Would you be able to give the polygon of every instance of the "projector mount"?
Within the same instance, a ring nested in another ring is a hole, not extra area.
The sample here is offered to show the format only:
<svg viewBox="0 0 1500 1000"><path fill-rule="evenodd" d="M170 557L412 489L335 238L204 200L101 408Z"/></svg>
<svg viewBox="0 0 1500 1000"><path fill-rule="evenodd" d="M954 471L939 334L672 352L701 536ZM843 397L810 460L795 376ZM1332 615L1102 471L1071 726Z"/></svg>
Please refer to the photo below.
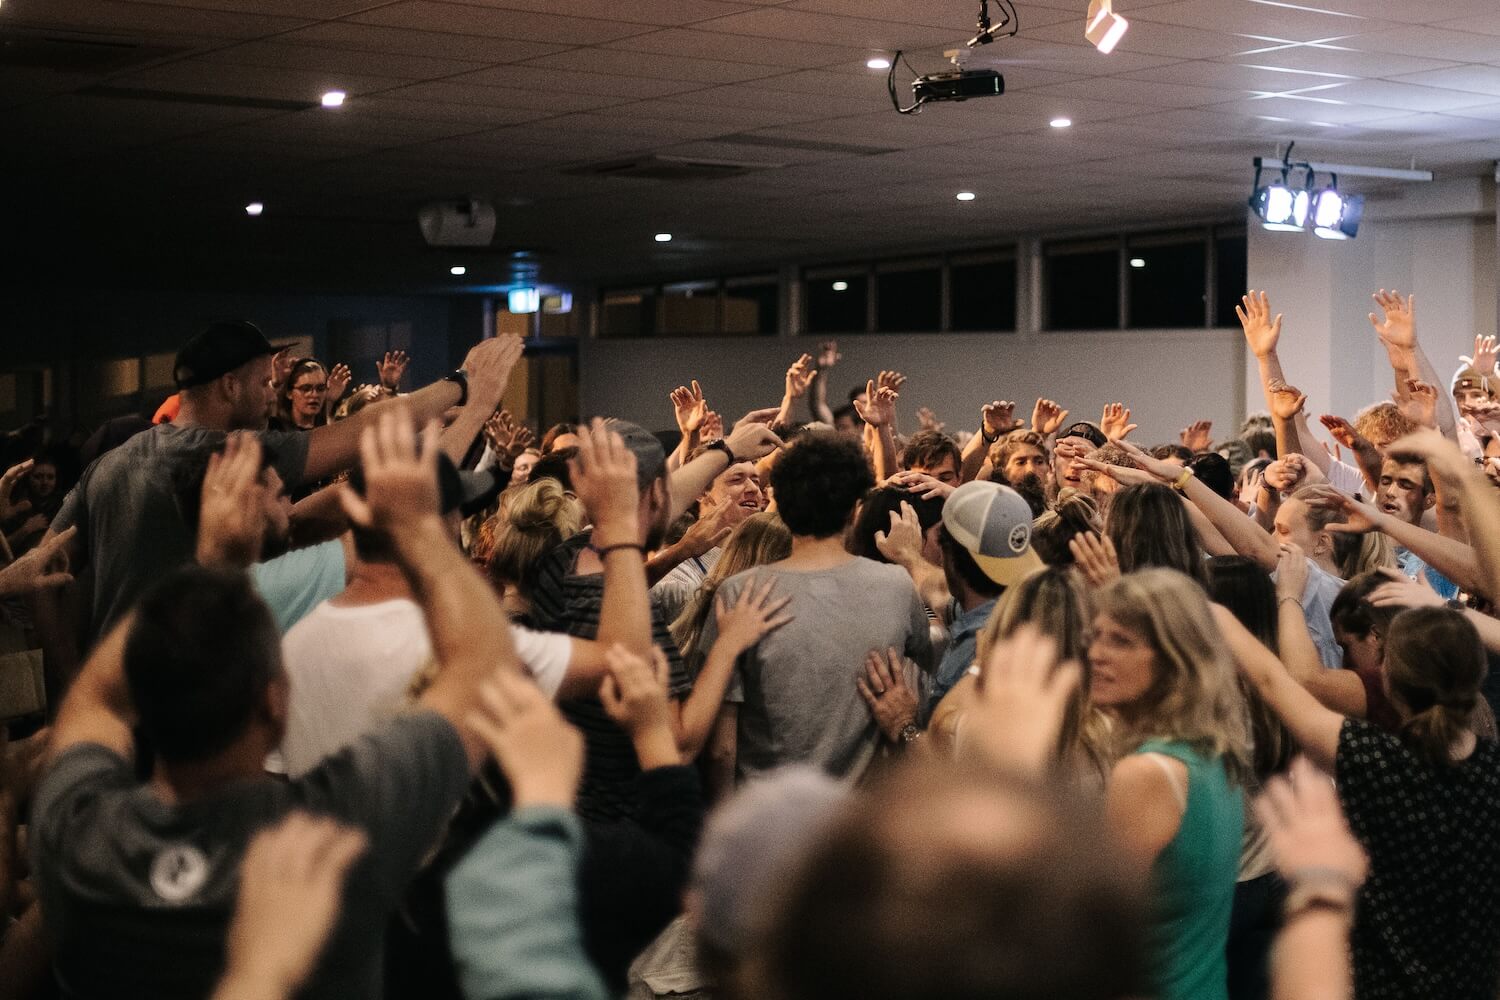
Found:
<svg viewBox="0 0 1500 1000"><path fill-rule="evenodd" d="M952 71L918 76L900 49L893 54L887 80L888 91L894 110L903 115L920 113L922 106L931 101L962 101L977 97L997 96L1004 93L1004 81L1000 73L992 69L969 70L964 68L970 50L977 46L990 44L997 38L1015 36L1019 30L1019 19L1012 0L995 0L1001 16L999 25L992 24L989 9L989 0L980 0L975 36L966 42L963 48L944 52L954 65ZM896 89L896 72L903 62L913 74L913 103L905 108L901 105Z"/></svg>

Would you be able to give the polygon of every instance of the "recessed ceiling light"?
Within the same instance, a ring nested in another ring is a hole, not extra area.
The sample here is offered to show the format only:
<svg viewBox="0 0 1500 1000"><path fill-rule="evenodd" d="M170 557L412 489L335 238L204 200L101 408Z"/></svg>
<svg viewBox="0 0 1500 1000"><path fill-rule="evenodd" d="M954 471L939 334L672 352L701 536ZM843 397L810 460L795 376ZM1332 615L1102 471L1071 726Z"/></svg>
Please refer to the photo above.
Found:
<svg viewBox="0 0 1500 1000"><path fill-rule="evenodd" d="M834 281L831 286L832 290L836 292L842 292L847 290L849 286L847 281Z"/></svg>
<svg viewBox="0 0 1500 1000"><path fill-rule="evenodd" d="M450 267L450 274L457 276L461 276L466 274L467 268L462 265L457 265Z"/></svg>
<svg viewBox="0 0 1500 1000"><path fill-rule="evenodd" d="M956 200L963 202L969 202L975 200L977 196L973 191L961 191L956 194Z"/></svg>
<svg viewBox="0 0 1500 1000"><path fill-rule="evenodd" d="M866 61L867 68L874 70L885 70L890 68L892 64L888 58L882 57L872 57Z"/></svg>
<svg viewBox="0 0 1500 1000"><path fill-rule="evenodd" d="M1140 258L1131 258L1129 262L1131 267L1136 269L1140 269L1146 267L1146 262L1144 258Z"/></svg>
<svg viewBox="0 0 1500 1000"><path fill-rule="evenodd" d="M337 90L326 92L321 96L321 103L324 108L333 108L340 107L344 102L347 96L345 92Z"/></svg>
<svg viewBox="0 0 1500 1000"><path fill-rule="evenodd" d="M670 242L673 238L672 233L657 233L654 237L655 242L662 243Z"/></svg>
<svg viewBox="0 0 1500 1000"><path fill-rule="evenodd" d="M1066 117L1058 117L1051 120L1049 123L1051 127L1059 129L1071 127L1073 123L1071 119Z"/></svg>
<svg viewBox="0 0 1500 1000"><path fill-rule="evenodd" d="M245 211L247 215L253 216L260 216L263 212L265 207L263 203L258 201L254 201L245 205Z"/></svg>

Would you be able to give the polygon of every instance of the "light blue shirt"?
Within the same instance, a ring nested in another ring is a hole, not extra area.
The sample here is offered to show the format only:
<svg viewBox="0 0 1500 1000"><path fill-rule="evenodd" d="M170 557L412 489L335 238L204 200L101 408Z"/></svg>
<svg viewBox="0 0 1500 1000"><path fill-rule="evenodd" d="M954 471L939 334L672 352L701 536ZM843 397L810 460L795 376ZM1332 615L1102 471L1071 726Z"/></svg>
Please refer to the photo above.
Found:
<svg viewBox="0 0 1500 1000"><path fill-rule="evenodd" d="M955 617L949 630L950 642L933 677L932 685L923 708L922 718L925 722L941 699L952 689L974 663L977 651L977 633L987 622L997 603L997 599L991 599L966 612L962 612Z"/></svg>
<svg viewBox="0 0 1500 1000"><path fill-rule="evenodd" d="M271 609L279 631L282 635L320 603L342 592L346 586L346 568L342 542L335 540L290 551L276 558L250 567L252 580L261 597Z"/></svg>
<svg viewBox="0 0 1500 1000"><path fill-rule="evenodd" d="M1458 585L1433 568L1411 550L1398 546L1395 551L1398 565L1403 574L1414 581L1421 575L1444 600L1454 600L1461 590Z"/></svg>

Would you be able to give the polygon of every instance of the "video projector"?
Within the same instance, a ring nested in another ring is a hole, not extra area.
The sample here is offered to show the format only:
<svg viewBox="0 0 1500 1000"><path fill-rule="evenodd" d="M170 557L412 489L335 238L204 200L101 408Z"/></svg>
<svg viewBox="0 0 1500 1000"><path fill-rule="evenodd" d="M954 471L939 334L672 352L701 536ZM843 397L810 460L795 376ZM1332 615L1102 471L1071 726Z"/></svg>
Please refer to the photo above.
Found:
<svg viewBox="0 0 1500 1000"><path fill-rule="evenodd" d="M1004 78L999 72L989 69L979 69L973 70L960 69L949 72L932 74L919 77L913 82L913 96L918 105L934 101L964 101L972 98L998 96L1004 94Z"/></svg>

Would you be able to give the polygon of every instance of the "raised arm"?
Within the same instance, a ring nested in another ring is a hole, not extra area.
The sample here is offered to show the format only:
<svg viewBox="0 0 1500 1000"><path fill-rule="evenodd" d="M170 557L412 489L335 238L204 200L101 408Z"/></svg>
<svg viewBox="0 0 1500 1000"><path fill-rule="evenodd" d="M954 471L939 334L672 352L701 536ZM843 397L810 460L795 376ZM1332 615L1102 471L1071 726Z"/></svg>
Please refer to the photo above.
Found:
<svg viewBox="0 0 1500 1000"><path fill-rule="evenodd" d="M668 460L668 470L676 470L686 463L689 455L701 441L700 433L709 411L701 386L697 380L692 380L691 387L679 386L669 394L680 436L678 445Z"/></svg>
<svg viewBox="0 0 1500 1000"><path fill-rule="evenodd" d="M832 370L842 358L835 341L821 343L810 391L810 410L814 419L832 426L834 422L834 416L827 400L828 378Z"/></svg>
<svg viewBox="0 0 1500 1000"><path fill-rule="evenodd" d="M497 673L520 676L523 671L513 649L507 618L493 590L456 545L440 516L437 477L438 425L430 421L419 440L412 429L409 415L397 409L404 403L390 403L377 408L378 421L361 436L360 453L366 481L366 496L362 499L349 489L343 498L352 523L389 535L401 568L425 617L439 671L433 684L422 696L419 704L446 717L461 734L473 769L483 760L487 748L469 729L464 719L475 706L481 681Z"/></svg>
<svg viewBox="0 0 1500 1000"><path fill-rule="evenodd" d="M756 461L782 445L781 439L766 424L778 412L773 408L751 411L739 420L724 441L729 453L717 448L709 450L671 473L669 481L670 503L670 520L674 521L707 491L715 478L736 462Z"/></svg>
<svg viewBox="0 0 1500 1000"><path fill-rule="evenodd" d="M1337 511L1341 520L1328 525L1329 532L1362 534L1378 530L1415 554L1430 566L1466 590L1482 589L1484 582L1475 550L1468 545L1440 535L1386 513L1327 486L1319 486L1309 498L1310 506Z"/></svg>
<svg viewBox="0 0 1500 1000"><path fill-rule="evenodd" d="M871 379L867 384L866 403L855 402L856 411L873 433L873 439L870 445L874 467L874 475L877 482L882 482L898 471L898 461L894 441L895 408L898 395L895 389L888 387L877 388L875 381Z"/></svg>
<svg viewBox="0 0 1500 1000"><path fill-rule="evenodd" d="M1267 292L1250 290L1236 309L1247 343L1256 357L1263 391L1268 409L1275 411L1273 386L1287 384L1277 350L1283 319L1281 314L1272 315ZM1277 428L1279 451L1284 433L1292 446L1289 450L1307 454L1326 473L1328 460L1313 436L1304 414L1299 410L1291 418L1287 429Z"/></svg>
<svg viewBox="0 0 1500 1000"><path fill-rule="evenodd" d="M1290 675L1277 656L1264 647L1225 607L1214 605L1213 614L1242 674L1250 681L1262 698L1288 727L1306 755L1323 770L1331 773L1335 760L1343 717L1325 707Z"/></svg>
<svg viewBox="0 0 1500 1000"><path fill-rule="evenodd" d="M1282 544L1276 579L1279 657L1288 672L1324 706L1340 714L1364 718L1368 715L1368 705L1363 684L1354 671L1325 667L1310 634L1301 599L1308 577L1308 559L1298 545Z"/></svg>
<svg viewBox="0 0 1500 1000"><path fill-rule="evenodd" d="M92 652L66 695L51 730L48 755L51 760L73 746L86 743L100 745L128 759L133 752L132 729L134 714L124 673L124 649L133 617L128 615L118 622Z"/></svg>
<svg viewBox="0 0 1500 1000"><path fill-rule="evenodd" d="M1381 316L1371 312L1369 319L1386 351L1396 380L1398 400L1410 393L1409 381L1416 380L1434 387L1444 384L1417 339L1415 316L1415 295L1403 296L1398 291L1381 289L1372 297L1382 312ZM1451 399L1447 393L1435 393L1434 418L1438 428L1449 440L1456 440L1456 418Z"/></svg>
<svg viewBox="0 0 1500 1000"><path fill-rule="evenodd" d="M981 471L990 447L1013 426L1014 402L996 400L981 407L981 420L980 431L969 438L961 454L960 482L965 483L976 479Z"/></svg>
<svg viewBox="0 0 1500 1000"><path fill-rule="evenodd" d="M792 425L794 421L793 413L796 401L806 394L815 375L812 356L804 353L789 368L786 374L784 395L778 412L773 422L773 427L787 427Z"/></svg>
<svg viewBox="0 0 1500 1000"><path fill-rule="evenodd" d="M638 523L637 463L634 454L625 447L620 435L608 430L604 422L596 419L590 428L579 428L578 454L570 461L570 475L575 491L594 524L590 543L604 564L604 591L597 636L598 643L606 647L618 644L639 655L647 655L652 648L651 608Z"/></svg>
<svg viewBox="0 0 1500 1000"><path fill-rule="evenodd" d="M1452 442L1431 432L1419 432L1398 440L1392 447L1424 458L1433 477L1442 480L1457 497L1472 547L1464 546L1472 555L1476 564L1471 588L1494 600L1500 597L1500 496L1484 474L1473 465ZM1430 564L1438 565L1418 551ZM1462 585L1457 577L1447 574ZM1440 572L1447 572L1437 565Z"/></svg>

